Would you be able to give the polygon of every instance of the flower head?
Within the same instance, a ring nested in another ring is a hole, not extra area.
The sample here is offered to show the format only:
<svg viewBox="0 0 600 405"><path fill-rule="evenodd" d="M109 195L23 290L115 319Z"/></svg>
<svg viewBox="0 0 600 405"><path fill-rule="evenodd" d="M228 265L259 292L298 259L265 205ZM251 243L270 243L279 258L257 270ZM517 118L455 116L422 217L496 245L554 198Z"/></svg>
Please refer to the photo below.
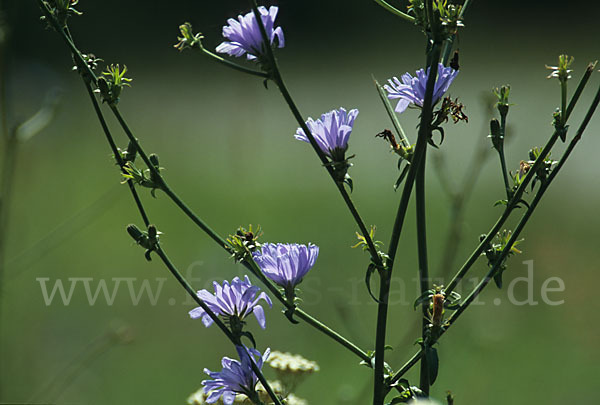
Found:
<svg viewBox="0 0 600 405"><path fill-rule="evenodd" d="M344 160L343 156L348 147L348 140L353 128L354 121L359 112L357 109L353 109L348 112L342 106L337 110L333 110L321 115L321 119L314 120L310 118L305 122L314 137L319 147L324 153L335 161ZM303 129L298 128L294 138L306 142L310 142Z"/></svg>
<svg viewBox="0 0 600 405"><path fill-rule="evenodd" d="M223 27L223 35L227 40L219 45L216 49L217 52L224 53L237 57L247 54L247 60L253 60L259 58L265 54L265 50L259 26L257 21L252 11L243 16L239 15L237 20L231 18L227 20L229 25ZM284 36L281 27L274 28L274 23L278 10L278 6L271 6L268 10L262 6L257 8L261 16L262 22L271 45L275 45L281 48L284 46Z"/></svg>
<svg viewBox="0 0 600 405"><path fill-rule="evenodd" d="M213 379L201 381L204 386L204 392L208 394L207 403L215 403L220 397L225 405L231 405L235 400L236 394L243 394L251 398L256 398L256 386L258 379L252 369L250 355L251 355L258 368L262 369L263 364L268 358L271 350L267 348L263 355L256 349L251 349L241 346L236 346L237 351L241 362L227 357L222 358L222 364L223 368L221 372L213 372L207 369L203 371Z"/></svg>
<svg viewBox="0 0 600 405"><path fill-rule="evenodd" d="M402 74L402 83L396 76L388 81L389 85L383 86L388 93L388 99L400 99L396 107L395 111L400 113L404 112L409 105L413 104L419 107L423 106L425 96L426 86L429 74L429 67L426 74L424 69L417 70L415 78L408 73ZM458 73L458 71L450 67L445 67L440 63L438 66L438 76L434 87L432 103L435 104L445 93L448 89Z"/></svg>
<svg viewBox="0 0 600 405"><path fill-rule="evenodd" d="M308 245L294 244L276 244L268 243L262 245L262 249L253 253L253 257L265 275L279 285L283 287L293 287L300 283L309 270L313 267L318 256L319 250L318 246L309 243Z"/></svg>
<svg viewBox="0 0 600 405"><path fill-rule="evenodd" d="M259 295L260 288L251 284L246 275L244 280L240 280L239 277L235 277L230 284L227 280L221 285L214 281L213 285L215 291L213 295L205 289L198 291L197 296L202 299L215 314L232 318L236 318L241 321L252 312L255 316L261 328L265 329L265 317L263 307L257 303L262 299L271 307L272 303L267 294L261 291ZM212 318L201 307L197 307L189 312L191 318L195 319L200 318L206 327L209 327L213 322Z"/></svg>

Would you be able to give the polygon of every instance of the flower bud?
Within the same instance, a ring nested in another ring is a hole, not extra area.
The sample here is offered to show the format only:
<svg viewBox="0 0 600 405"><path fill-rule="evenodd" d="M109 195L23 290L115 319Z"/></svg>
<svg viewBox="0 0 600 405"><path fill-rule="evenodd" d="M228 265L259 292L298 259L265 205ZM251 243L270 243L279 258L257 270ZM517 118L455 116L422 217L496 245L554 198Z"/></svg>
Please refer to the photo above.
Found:
<svg viewBox="0 0 600 405"><path fill-rule="evenodd" d="M499 121L496 119L492 119L490 122L490 133L489 137L491 138L493 146L496 150L501 151L503 147L503 141L504 141Z"/></svg>

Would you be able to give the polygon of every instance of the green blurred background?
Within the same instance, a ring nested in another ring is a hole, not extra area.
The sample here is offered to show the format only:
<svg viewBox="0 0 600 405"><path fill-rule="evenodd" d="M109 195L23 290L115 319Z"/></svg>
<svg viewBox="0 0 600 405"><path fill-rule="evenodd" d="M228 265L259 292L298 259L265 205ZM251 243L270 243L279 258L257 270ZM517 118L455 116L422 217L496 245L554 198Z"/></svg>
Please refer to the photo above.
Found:
<svg viewBox="0 0 600 405"><path fill-rule="evenodd" d="M10 209L6 268L2 285L0 357L1 401L9 403L27 401L98 404L179 404L201 385L204 367L216 370L223 355L234 356L234 351L215 326L207 329L186 315L193 305L157 259L148 263L124 230L128 223L142 223L114 164L81 82L70 70L71 58L56 33L43 29L34 0L4 3L10 34L7 105L12 127L39 109L47 92L58 86L63 94L53 123L20 148ZM297 125L273 85L266 91L261 81L226 69L194 52L179 53L173 49L180 22L189 21L206 35L205 46L217 46L225 19L247 11L245 1L80 2L84 15L71 20L72 33L83 52L93 52L109 63L126 64L134 81L121 98L120 109L147 151L159 153L167 181L195 211L223 236L234 232L239 225L261 224L265 241L315 243L321 248L318 264L304 283L304 308L367 350L373 348L376 309L363 284L367 255L349 248L355 243L355 225L310 147L293 139ZM524 233L523 254L511 259L504 283L528 274L524 261L533 260L533 298L541 304L520 306L509 303L507 292L491 286L439 344L441 370L431 395L441 398L451 389L458 404L588 403L598 392L597 372L600 360L595 283L599 269L598 162L600 120L596 118ZM361 110L351 138L353 197L367 224L377 224L377 238L387 242L399 196L392 188L397 174L395 157L375 134L391 125L373 88L371 74L381 80L420 68L424 62L424 39L415 27L391 16L371 1L326 2L281 0L278 20L285 32L287 45L277 53L285 79L304 116L315 117L340 105ZM508 165L514 171L532 146L542 146L551 133L552 112L559 104L559 82L546 80L545 64L555 64L559 53L575 55L574 78L578 78L588 62L600 56L596 26L600 6L587 2L474 2L460 34L461 72L450 91L465 104L470 123L446 126L446 139L439 151L430 150L430 164L443 156L445 173L453 185L461 182L473 154L487 145L488 108L484 97L494 85L511 84L510 139L507 147ZM371 374L355 357L305 324L290 325L277 304L267 312L267 331L248 322L260 347L298 353L319 363L322 369L296 392L314 404L370 404ZM497 158L490 154L466 207L462 242L452 267L440 264L450 218L449 200L432 165L428 172L430 259L433 275L452 274L501 212L492 206L503 194ZM244 274L223 251L190 223L159 191L157 200L141 190L152 220L163 233L162 245L196 288L208 288L213 281ZM420 318L411 305L417 294L413 209L400 244L395 276L398 287L390 313L388 343L394 347L388 360L396 369L412 355ZM71 303L65 306L58 297L47 307L37 278L49 278L48 285L74 277L93 278L92 289L104 278L112 290L114 277L136 278L135 289L146 279L154 290L166 277L155 306L146 295L135 306L123 281L112 306L101 297L91 306L81 283L75 288ZM549 296L565 303L554 307L540 301L543 281L556 276L564 280L566 290ZM596 76L571 119L573 133L600 80ZM418 114L412 109L401 118L412 139ZM105 338L116 330L126 330L131 342ZM520 282L515 289L516 299L527 299L528 287ZM471 272L480 278L487 268L482 258ZM123 147L127 144L112 117L109 122ZM552 156L560 156L562 143Z"/></svg>

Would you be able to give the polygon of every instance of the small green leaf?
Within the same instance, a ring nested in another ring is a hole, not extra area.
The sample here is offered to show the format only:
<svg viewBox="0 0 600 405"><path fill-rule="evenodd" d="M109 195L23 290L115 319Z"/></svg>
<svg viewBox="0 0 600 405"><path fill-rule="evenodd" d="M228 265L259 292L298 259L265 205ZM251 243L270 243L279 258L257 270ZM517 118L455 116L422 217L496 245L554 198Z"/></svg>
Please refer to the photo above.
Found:
<svg viewBox="0 0 600 405"><path fill-rule="evenodd" d="M406 164L399 177L394 185L394 191L396 191L408 173L410 168L410 164ZM402 159L399 160L402 161Z"/></svg>
<svg viewBox="0 0 600 405"><path fill-rule="evenodd" d="M430 385L434 385L433 384L437 378L439 365L439 360L436 348L431 347L427 347L426 352L427 369L428 369Z"/></svg>
<svg viewBox="0 0 600 405"><path fill-rule="evenodd" d="M381 303L377 297L373 294L370 284L370 280L372 275L376 268L375 264L371 263L368 267L365 278L365 281L368 292L375 302L380 303Z"/></svg>

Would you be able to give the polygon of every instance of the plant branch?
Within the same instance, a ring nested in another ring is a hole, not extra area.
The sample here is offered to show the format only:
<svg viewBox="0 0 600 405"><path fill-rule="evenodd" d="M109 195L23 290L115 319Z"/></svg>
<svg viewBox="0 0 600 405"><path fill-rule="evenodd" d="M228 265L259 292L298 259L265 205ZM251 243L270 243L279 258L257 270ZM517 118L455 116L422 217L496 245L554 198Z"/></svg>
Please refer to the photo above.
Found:
<svg viewBox="0 0 600 405"><path fill-rule="evenodd" d="M386 10L395 15L402 18L407 21L413 23L414 23L414 17L410 16L410 15L399 10L392 6L384 0L374 0L375 2Z"/></svg>
<svg viewBox="0 0 600 405"><path fill-rule="evenodd" d="M420 294L424 295L429 288L429 277L427 251L426 222L425 178L426 156L426 148L417 174L415 185L416 214L417 230L417 238L418 260L420 287ZM429 389L430 381L426 355L421 359L420 380L420 388L427 396L429 393ZM422 336L424 345L429 322L428 317L429 301L422 304Z"/></svg>
<svg viewBox="0 0 600 405"><path fill-rule="evenodd" d="M457 310L449 317L448 321L449 325L440 333L440 336L446 332L477 297L490 282L506 257L536 208L542 197L566 162L575 147L580 140L600 101L600 88L599 88L587 112L574 137L569 144L558 164L552 171L547 179L540 187L526 212L522 217L503 250L495 263L485 277L463 302ZM411 359L408 363L392 376L391 381L392 384L396 382L415 365L423 351L419 351Z"/></svg>
<svg viewBox="0 0 600 405"><path fill-rule="evenodd" d="M230 341L235 346L241 346L248 350L242 344L239 338L235 337L225 324L196 293L196 292L173 264L168 257L160 245L157 245L156 253L161 259L165 265L180 284L194 300L209 316ZM250 362L253 371L267 391L269 395L276 405L283 405L272 389L261 371L256 364L251 354L247 352Z"/></svg>
<svg viewBox="0 0 600 405"><path fill-rule="evenodd" d="M263 72L254 70L241 65L239 65L228 60L206 49L202 45L198 49L206 55L229 68L245 73L263 78L264 79L268 79L268 75Z"/></svg>
<svg viewBox="0 0 600 405"><path fill-rule="evenodd" d="M522 197L527 187L534 177L538 169L544 164L544 160L548 155L561 134L556 128L533 165L528 171L523 181L514 193L502 214L484 238L455 275L446 288L446 293L453 291L469 270L503 226ZM590 63L586 69L578 85L576 92L572 97L567 108L567 113L565 119L568 119L576 104L595 67L596 63Z"/></svg>
<svg viewBox="0 0 600 405"><path fill-rule="evenodd" d="M124 163L119 151L114 141L114 139L110 131L102 113L100 107L89 82L84 80L84 83L98 119L100 123L108 143L109 143L111 149L114 157L122 173L125 173L124 168ZM133 183L132 179L128 179L127 182L129 189L144 223L147 228L150 223L149 219Z"/></svg>
<svg viewBox="0 0 600 405"><path fill-rule="evenodd" d="M384 384L384 356L389 294L394 262L410 198L418 169L424 156L428 138L430 134L429 128L433 113L432 101L433 97L433 91L437 75L436 68L440 59L440 44L434 42L431 55L430 72L428 78L416 145L412 162L405 181L395 220L387 255L386 266L380 273L381 282L380 287L377 320L375 360L374 405L381 405L385 399Z"/></svg>
<svg viewBox="0 0 600 405"><path fill-rule="evenodd" d="M334 182L352 215L359 229L366 241L372 261L378 266L382 265L378 252L370 236L369 232L353 202L344 187L343 182L336 180L333 168L325 155L318 145L313 135L307 126L303 117L291 96L283 80L267 34L259 12L256 0L250 0L251 6L264 42L268 59L271 63L272 73L271 79L277 84L284 99L288 105L294 117L304 132L313 148Z"/></svg>

